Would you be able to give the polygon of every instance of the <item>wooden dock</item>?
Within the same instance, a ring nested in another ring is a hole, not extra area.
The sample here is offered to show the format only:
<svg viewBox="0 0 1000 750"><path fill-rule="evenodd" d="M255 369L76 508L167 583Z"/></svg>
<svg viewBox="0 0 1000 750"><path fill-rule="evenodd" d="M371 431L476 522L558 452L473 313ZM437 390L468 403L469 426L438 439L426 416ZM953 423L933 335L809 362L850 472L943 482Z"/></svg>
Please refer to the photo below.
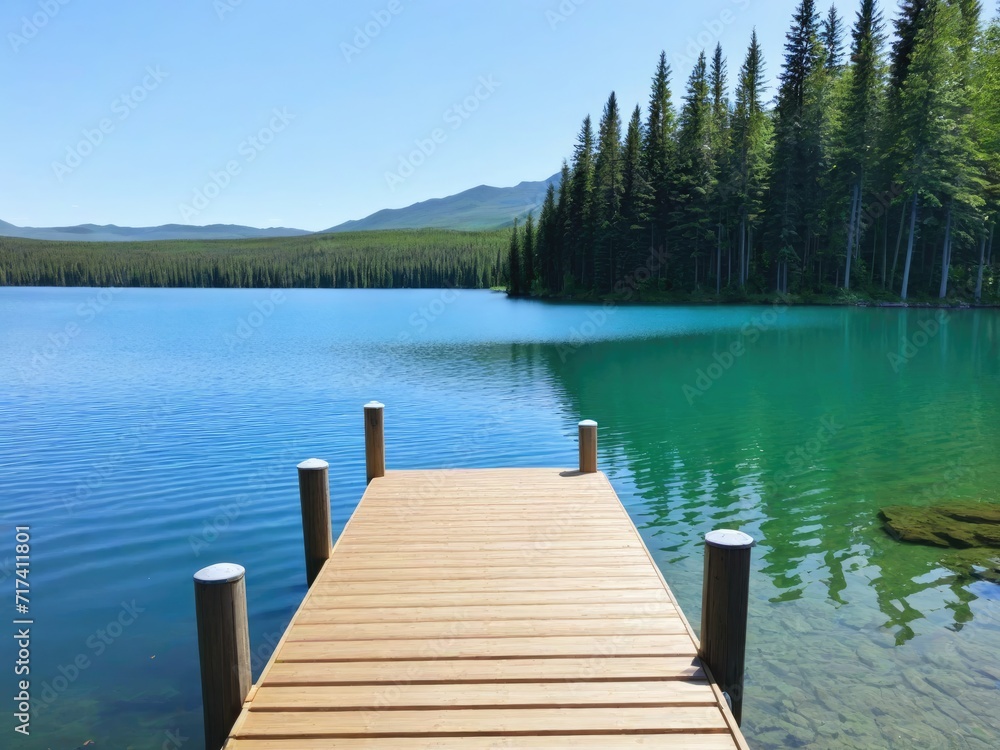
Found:
<svg viewBox="0 0 1000 750"><path fill-rule="evenodd" d="M724 696L699 661L696 637L605 475L552 469L389 471L373 479L257 683L249 691L225 745L226 750L297 750L423 748L465 750L511 748L729 750L747 747Z"/></svg>

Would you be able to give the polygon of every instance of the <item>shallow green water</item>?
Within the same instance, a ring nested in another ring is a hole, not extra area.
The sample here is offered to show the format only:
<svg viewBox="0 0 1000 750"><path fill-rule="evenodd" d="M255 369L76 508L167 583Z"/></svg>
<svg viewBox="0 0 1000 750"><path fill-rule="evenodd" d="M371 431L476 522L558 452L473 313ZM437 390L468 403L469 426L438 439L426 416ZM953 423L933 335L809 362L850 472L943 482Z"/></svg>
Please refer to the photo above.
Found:
<svg viewBox="0 0 1000 750"><path fill-rule="evenodd" d="M10 747L71 749L93 739L95 748L161 748L176 732L200 748L200 707L190 574L206 563L226 559L246 565L255 674L305 591L294 464L314 454L335 466L334 531L342 527L364 488L360 405L373 397L386 402L388 463L395 467L575 465L575 421L587 416L600 422L600 460L695 626L700 608L702 534L715 527L737 527L756 536L744 729L753 748L996 748L1000 741L1000 587L962 578L939 565L940 552L889 540L875 518L881 505L961 499L1000 501L1000 312L954 311L935 329L936 311L808 308L602 308L509 301L491 293L287 291L269 314L251 318L271 294L263 291L127 290L111 295L97 313L85 306L98 290L0 289L0 482L5 586L14 525L32 525L36 690L48 686L28 740ZM141 613L99 652L92 638L134 600ZM91 664L72 679L58 680L81 653ZM80 331L64 343L59 335L70 322Z"/></svg>

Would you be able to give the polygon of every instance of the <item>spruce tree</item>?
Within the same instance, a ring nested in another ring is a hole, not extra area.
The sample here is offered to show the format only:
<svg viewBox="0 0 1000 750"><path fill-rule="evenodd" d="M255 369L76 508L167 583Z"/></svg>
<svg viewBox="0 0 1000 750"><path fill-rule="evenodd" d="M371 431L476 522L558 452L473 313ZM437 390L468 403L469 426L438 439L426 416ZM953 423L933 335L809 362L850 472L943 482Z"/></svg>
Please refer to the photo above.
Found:
<svg viewBox="0 0 1000 750"><path fill-rule="evenodd" d="M700 260L712 237L710 201L715 182L715 166L712 154L712 105L704 51L699 57L688 81L680 118L676 163L678 200L674 221L693 262L693 284L696 288L699 282Z"/></svg>
<svg viewBox="0 0 1000 750"><path fill-rule="evenodd" d="M731 161L731 114L730 105L727 95L727 62L723 55L721 44L717 44L709 73L709 83L712 101L711 110L711 153L713 161L714 181L714 190L709 200L714 207L716 243L716 249L714 261L716 278L716 293L721 292L723 235L732 203L732 177L730 173Z"/></svg>
<svg viewBox="0 0 1000 750"><path fill-rule="evenodd" d="M621 217L622 181L622 160L621 121L616 96L613 91L605 106L599 129L598 149L595 160L596 230L594 256L594 287L599 292L606 293L612 289L619 261L618 254L620 250L618 243Z"/></svg>
<svg viewBox="0 0 1000 750"><path fill-rule="evenodd" d="M986 28L974 54L971 89L972 127L975 140L979 147L981 170L985 180L984 191L986 223L991 226L1000 210L1000 19L994 19Z"/></svg>
<svg viewBox="0 0 1000 750"><path fill-rule="evenodd" d="M735 105L732 122L732 191L738 219L737 251L738 285L743 287L749 275L749 262L753 232L760 222L767 180L772 140L771 120L763 110L762 98L765 91L765 74L762 52L754 29L745 60L740 70L735 95Z"/></svg>
<svg viewBox="0 0 1000 750"><path fill-rule="evenodd" d="M518 297L522 295L522 279L518 223L515 218L513 229L511 233L510 243L508 253L508 295L514 297Z"/></svg>
<svg viewBox="0 0 1000 750"><path fill-rule="evenodd" d="M568 241L570 268L574 281L584 289L591 289L593 284L593 255L595 230L594 163L594 140L591 119L588 114L583 123L574 153L572 169L571 199L568 214L570 229Z"/></svg>
<svg viewBox="0 0 1000 750"><path fill-rule="evenodd" d="M573 183L571 170L568 162L564 159L561 169L558 196L553 224L556 230L554 235L555 243L553 251L553 257L555 265L553 272L554 285L550 291L560 293L565 290L567 274L572 273L570 236L572 228L571 224L572 192Z"/></svg>
<svg viewBox="0 0 1000 750"><path fill-rule="evenodd" d="M644 136L641 115L641 108L637 105L633 111L626 133L623 153L621 215L621 244L627 269L622 269L625 273L632 274L646 262L647 256L645 250L649 244L648 230L649 210L652 200L652 191L643 162L643 148Z"/></svg>
<svg viewBox="0 0 1000 750"><path fill-rule="evenodd" d="M667 61L665 52L661 52L651 89L646 128L645 169L653 189L651 212L653 244L658 247L667 247L666 231L673 208L673 198L671 188L671 169L674 156L674 145L676 122L670 86L671 69Z"/></svg>
<svg viewBox="0 0 1000 750"><path fill-rule="evenodd" d="M784 67L781 74L775 116L775 148L772 178L771 243L777 289L786 291L789 264L804 259L819 230L817 219L823 203L822 185L825 174L824 144L827 114L823 110L826 79L824 68L824 50L818 34L818 24L814 0L802 0L793 16L792 28L786 36Z"/></svg>
<svg viewBox="0 0 1000 750"><path fill-rule="evenodd" d="M535 249L536 245L534 213L529 212L525 222L524 237L522 245L522 251L523 261L521 265L522 273L522 293L526 296L531 295L536 276L536 266Z"/></svg>
<svg viewBox="0 0 1000 750"><path fill-rule="evenodd" d="M843 53L842 55L844 34L843 29L843 22L839 16L835 5L831 4L826 17L823 21L820 35L823 43L825 54L825 65L828 71L832 73L839 72L842 68Z"/></svg>
<svg viewBox="0 0 1000 750"><path fill-rule="evenodd" d="M557 244L557 233L562 231L557 227L555 188L554 183L549 183L539 218L537 245L538 275L541 289L545 292L552 292L557 287L556 272L558 261L556 256Z"/></svg>
<svg viewBox="0 0 1000 750"><path fill-rule="evenodd" d="M945 168L945 145L950 139L952 105L947 77L949 51L947 43L948 8L942 0L928 0L916 20L917 30L901 94L895 150L899 163L898 179L910 192L910 212L907 245L900 297L905 300L908 296L913 250L917 228L917 217L922 204L932 208L941 206L940 196L944 193Z"/></svg>
<svg viewBox="0 0 1000 750"><path fill-rule="evenodd" d="M844 289L850 289L852 259L856 242L861 232L862 210L867 182L877 167L883 97L882 22L874 0L863 0L852 31L851 61L847 95L839 125L838 139L840 148L837 168L843 180L841 189L847 192L850 204L845 258Z"/></svg>

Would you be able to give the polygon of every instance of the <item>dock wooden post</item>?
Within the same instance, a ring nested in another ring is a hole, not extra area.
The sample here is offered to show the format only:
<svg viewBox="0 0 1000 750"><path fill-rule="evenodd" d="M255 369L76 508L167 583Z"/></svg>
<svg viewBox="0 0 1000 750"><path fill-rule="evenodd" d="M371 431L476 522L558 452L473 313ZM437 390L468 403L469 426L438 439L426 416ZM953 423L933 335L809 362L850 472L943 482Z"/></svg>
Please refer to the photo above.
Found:
<svg viewBox="0 0 1000 750"><path fill-rule="evenodd" d="M238 564L220 563L199 570L194 576L195 600L201 676L206 750L219 750L225 743L234 724L240 713L252 683L245 582L245 569Z"/></svg>
<svg viewBox="0 0 1000 750"><path fill-rule="evenodd" d="M579 470L583 473L593 473L597 472L597 422L593 420L584 420L579 422Z"/></svg>
<svg viewBox="0 0 1000 750"><path fill-rule="evenodd" d="M365 446L367 483L370 483L374 478L385 476L384 416L384 404L373 400L364 406L365 422Z"/></svg>
<svg viewBox="0 0 1000 750"><path fill-rule="evenodd" d="M752 537L742 532L733 530L716 530L706 534L700 652L699 656L711 671L719 687L729 698L733 715L739 725L742 719L751 549L755 543Z"/></svg>
<svg viewBox="0 0 1000 750"><path fill-rule="evenodd" d="M304 543L307 583L310 587L331 554L332 542L330 499L328 470L330 465L324 460L312 458L297 464Z"/></svg>

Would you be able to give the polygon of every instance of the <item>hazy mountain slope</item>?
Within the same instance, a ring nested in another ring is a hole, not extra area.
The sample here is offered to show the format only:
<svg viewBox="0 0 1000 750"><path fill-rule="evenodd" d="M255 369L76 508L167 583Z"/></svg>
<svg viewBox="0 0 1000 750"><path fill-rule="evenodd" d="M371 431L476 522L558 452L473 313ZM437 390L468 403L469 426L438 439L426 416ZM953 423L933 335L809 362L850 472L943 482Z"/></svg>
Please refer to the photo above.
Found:
<svg viewBox="0 0 1000 750"><path fill-rule="evenodd" d="M197 226L170 224L154 227L122 227L114 225L102 225L86 224L68 227L39 228L31 227L19 227L0 220L0 236L7 236L31 239L104 242L117 241L141 241L186 239L191 240L284 237L311 234L305 230L277 227L261 229L237 225L221 225Z"/></svg>
<svg viewBox="0 0 1000 750"><path fill-rule="evenodd" d="M448 197L428 200L400 209L384 209L362 219L349 221L326 230L330 232L417 228L443 228L459 230L479 230L500 228L512 225L515 218L522 219L532 210L538 217L549 182L558 186L559 173L547 180L532 182L523 182L513 187L503 188L482 185Z"/></svg>

